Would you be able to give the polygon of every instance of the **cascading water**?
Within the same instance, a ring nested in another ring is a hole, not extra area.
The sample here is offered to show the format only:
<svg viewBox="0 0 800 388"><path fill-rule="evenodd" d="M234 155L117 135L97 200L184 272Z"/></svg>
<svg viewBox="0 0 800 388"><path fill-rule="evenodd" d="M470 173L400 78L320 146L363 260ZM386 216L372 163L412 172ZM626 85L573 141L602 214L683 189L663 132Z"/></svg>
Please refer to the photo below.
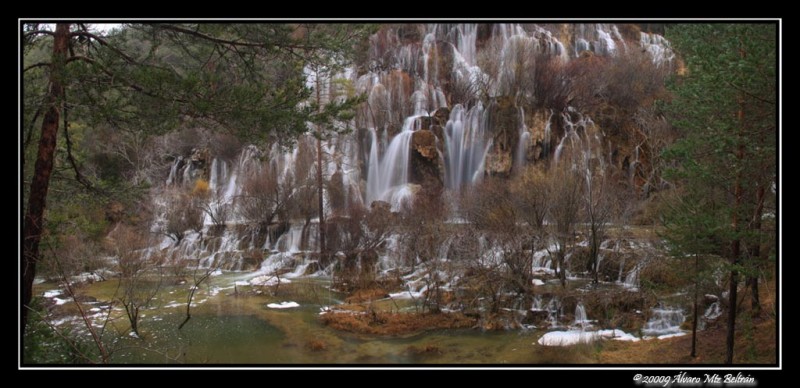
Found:
<svg viewBox="0 0 800 388"><path fill-rule="evenodd" d="M518 65L531 58L551 57L565 63L589 50L600 56L619 55L638 43L656 64L668 63L674 56L667 41L657 34L642 33L639 42L624 40L615 24L584 24L558 27L537 25L499 24L489 28L476 24L431 24L407 28L401 35L399 27L386 27L371 37L364 68L348 68L336 75L326 74L327 70L306 68L307 85L319 90L322 104L346 96L337 79L349 80L354 92L366 94L366 103L357 108L355 119L346 124L358 129L355 133L339 135L323 142L323 207L327 217L347 216L350 204L369 206L375 200L390 202L393 212L409 205L419 186L412 184L412 141L416 130L427 129L437 134L436 144L444 187L456 192L484 177L487 155L510 143L495 140L498 129L491 118L498 108L500 97L512 97L511 107L517 110L516 128L505 128L515 131L508 152L514 170L526 165L528 155L541 155L554 158L556 163L570 155L572 163L588 171L588 161L595 157L602 164L612 156L600 157L602 146L601 134L589 117L570 107L558 112L548 107L536 111L520 102L527 98L524 94L505 96L515 90ZM309 220L287 219L285 227L256 232L259 228L244 226L247 222L238 210L246 177L270 172L276 175L279 182L294 186L292 195L314 183L315 157L308 161L308 151L315 153L316 139L303 135L295 148L287 150L275 145L263 151L254 146L245 146L237 159L208 158L206 170L211 198L208 206L211 213L225 206L229 207L228 230L214 237L223 241L207 243L213 218L206 213L203 231L188 231L182 242L164 241L160 246L199 259L202 263L238 256L231 252L253 248L297 254L316 250L316 214ZM194 155L176 156L166 181L167 186L190 183L200 175ZM548 251L532 252L535 271L546 274L552 271ZM620 281L630 288L636 288L639 267L623 274L624 261L620 266ZM489 96L490 105L472 88L456 96L457 84L481 85ZM430 117L437 108L450 108L449 115ZM328 187L342 187L341 200L333 197ZM391 267L386 254L381 252L383 267ZM242 268L240 256L232 267ZM158 224L163 226L166 218L160 217Z"/></svg>
<svg viewBox="0 0 800 388"><path fill-rule="evenodd" d="M681 326L685 320L685 316L683 310L679 308L672 308L664 306L662 307L652 309L652 315L650 319L645 325L641 332L648 336L661 336L682 333Z"/></svg>
<svg viewBox="0 0 800 388"><path fill-rule="evenodd" d="M530 133L527 127L524 122L525 118L524 108L519 107L520 114L519 135L519 141L518 146L516 151L515 162L515 168L520 170L524 167L526 159L526 154L527 150L530 145L531 137ZM549 121L547 125L549 126Z"/></svg>
<svg viewBox="0 0 800 388"><path fill-rule="evenodd" d="M446 150L445 165L445 179L447 187L454 189L458 189L466 184L474 182L480 178L485 157L492 143L486 139L487 123L487 117L482 105L479 103L467 112L462 105L456 105L451 112L450 117L445 128L445 146Z"/></svg>
<svg viewBox="0 0 800 388"><path fill-rule="evenodd" d="M406 204L412 191L408 188L410 162L409 162L411 142L418 116L413 116L406 119L402 132L395 136L389 144L383 157L379 157L378 152L379 145L376 132L372 130L372 140L367 181L367 203L371 203L376 200L382 200L390 203L395 211Z"/></svg>
<svg viewBox="0 0 800 388"><path fill-rule="evenodd" d="M591 325L591 321L587 317L586 310L585 312L585 307L581 301L576 306L575 314L574 325L580 327L582 330Z"/></svg>

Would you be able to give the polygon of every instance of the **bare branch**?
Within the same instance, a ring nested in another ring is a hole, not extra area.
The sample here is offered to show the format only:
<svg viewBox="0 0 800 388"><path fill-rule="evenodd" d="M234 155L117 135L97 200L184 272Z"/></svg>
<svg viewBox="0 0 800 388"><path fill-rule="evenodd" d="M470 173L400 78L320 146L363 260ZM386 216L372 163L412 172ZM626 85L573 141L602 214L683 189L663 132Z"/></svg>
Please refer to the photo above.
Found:
<svg viewBox="0 0 800 388"><path fill-rule="evenodd" d="M28 66L23 69L23 73L27 72L27 71L35 68L44 67L48 67L52 64L48 62L39 62Z"/></svg>
<svg viewBox="0 0 800 388"><path fill-rule="evenodd" d="M42 35L42 34L46 35L55 36L54 32L47 30L35 30L33 31L29 31L23 34L23 37L27 39L28 38L34 35Z"/></svg>

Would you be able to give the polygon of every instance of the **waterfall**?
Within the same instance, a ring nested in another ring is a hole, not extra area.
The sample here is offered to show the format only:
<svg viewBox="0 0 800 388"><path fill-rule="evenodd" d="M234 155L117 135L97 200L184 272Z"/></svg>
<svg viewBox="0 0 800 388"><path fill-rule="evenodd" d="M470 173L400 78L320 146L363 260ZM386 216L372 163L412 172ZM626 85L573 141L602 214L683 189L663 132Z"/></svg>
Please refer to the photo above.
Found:
<svg viewBox="0 0 800 388"><path fill-rule="evenodd" d="M356 108L354 120L335 124L338 129L355 128L355 132L333 135L321 145L325 156L321 167L324 179L343 189L339 198L326 188L322 194L326 217L346 217L351 204L368 206L375 200L387 201L394 212L409 205L420 186L409 183L418 175L411 164L413 134L424 125L439 137L435 140L445 189L460 191L483 178L487 153L497 151L509 152L512 172L521 170L527 165L527 154L541 145L541 158L552 157L556 163L568 160L569 165L589 172L589 162L609 163L611 149L605 150L600 131L589 117L568 106L563 112L548 108L525 112L531 106L519 104L517 127L508 128L519 141L509 150L492 150L498 128L491 127L490 115L498 111L482 96L485 91L490 100L511 97L510 101L524 101L531 90L519 90L517 77L531 75L517 66L532 58L548 57L566 62L588 50L599 56L615 55L636 49L647 51L656 65L668 63L675 57L667 41L660 35L641 32L639 41L626 42L613 24L585 24L566 26L502 23L489 28L472 22L406 27L386 26L369 38L369 49L358 73L351 67L335 75L327 69L303 68L308 86L319 89L323 103L343 98L350 92L366 95L366 102ZM212 216L206 213L203 231L187 230L180 244L168 239L157 245L171 255L184 255L207 265L222 259L232 261L230 268L242 268L244 250L274 250L294 257L316 248L316 224L303 229L304 219L285 219L258 234L239 211L243 187L248 178L261 174L274 174L278 182L290 186L292 196L302 194L314 181L316 140L308 134L298 137L296 146L288 149L275 143L268 147L244 146L236 159L212 154L201 161L193 155L175 155L165 183L171 189L184 189L199 176L200 166L207 169L210 193L207 211L212 214L222 206L230 206L225 230L212 229ZM552 261L547 250L532 251L534 272L552 272ZM618 281L631 289L638 287L639 266L625 274L624 261L620 263ZM631 177L647 155L638 145L631 156ZM170 203L166 192L153 200L159 212ZM166 214L158 214L151 228L156 231L167 223ZM428 117L439 108L450 108L449 115ZM486 259L497 259L501 254L486 247ZM392 267L388 252L379 252L381 262ZM442 245L440 257L448 257L449 243ZM526 112L530 119L537 127L526 127ZM281 263L276 256L270 265Z"/></svg>
<svg viewBox="0 0 800 388"><path fill-rule="evenodd" d="M408 199L410 192L407 186L409 181L409 168L410 146L418 116L412 116L407 118L401 132L392 139L383 157L378 158L378 149L377 134L372 129L372 142L370 154L369 169L367 180L367 203L371 203L376 200L382 200L392 203L393 210L397 210L395 205L400 206Z"/></svg>
<svg viewBox="0 0 800 388"><path fill-rule="evenodd" d="M474 182L482 176L483 162L491 144L486 138L487 124L488 119L482 104L478 103L467 112L462 105L455 105L444 130L446 151L445 164L445 182L448 188L457 189L468 183Z"/></svg>
<svg viewBox="0 0 800 388"><path fill-rule="evenodd" d="M644 335L653 336L660 336L679 333L682 332L680 328L681 324L685 321L685 316L682 309L666 307L652 308L652 315L650 319L645 325L642 331Z"/></svg>

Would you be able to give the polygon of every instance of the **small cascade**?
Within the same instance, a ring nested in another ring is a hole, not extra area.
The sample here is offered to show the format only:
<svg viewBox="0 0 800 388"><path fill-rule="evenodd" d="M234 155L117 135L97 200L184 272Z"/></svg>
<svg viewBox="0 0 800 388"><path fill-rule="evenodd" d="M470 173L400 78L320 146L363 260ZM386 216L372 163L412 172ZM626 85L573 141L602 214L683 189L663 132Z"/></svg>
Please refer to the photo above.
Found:
<svg viewBox="0 0 800 388"><path fill-rule="evenodd" d="M639 283L639 279L640 265L637 265L627 274L623 283L623 286L632 291L638 291Z"/></svg>
<svg viewBox="0 0 800 388"><path fill-rule="evenodd" d="M722 309L719 301L715 301L708 306L704 313L704 318L709 321L713 321L722 315Z"/></svg>
<svg viewBox="0 0 800 388"><path fill-rule="evenodd" d="M547 320L550 328L556 328L560 327L559 321L562 314L561 310L562 308L560 302L557 297L553 297L550 301L547 306L548 316Z"/></svg>
<svg viewBox="0 0 800 388"><path fill-rule="evenodd" d="M531 311L545 311L545 307L543 304L543 300L542 295L536 295L534 296L531 308Z"/></svg>
<svg viewBox="0 0 800 388"><path fill-rule="evenodd" d="M682 332L680 327L685 320L685 316L683 310L679 308L674 308L664 306L652 309L652 316L642 329L643 334L649 336L661 336L680 333Z"/></svg>
<svg viewBox="0 0 800 388"><path fill-rule="evenodd" d="M618 43L622 44L624 50L628 49L623 39L616 26L602 23L594 24L580 24L575 26L576 30L574 36L573 48L575 49L573 55L576 57L580 56L583 51L590 51L597 55L615 55L618 51Z"/></svg>
<svg viewBox="0 0 800 388"><path fill-rule="evenodd" d="M648 52L656 66L670 65L675 56L675 55L668 40L667 40L661 35L653 33L640 32L640 44L643 49Z"/></svg>
<svg viewBox="0 0 800 388"><path fill-rule="evenodd" d="M531 135L525 123L525 115L523 107L519 107L520 114L519 133L519 138L518 147L516 151L515 162L514 167L520 171L524 168L526 161L526 155L527 151L530 146L531 139ZM549 128L549 121L547 125Z"/></svg>
<svg viewBox="0 0 800 388"><path fill-rule="evenodd" d="M279 252L295 253L304 250L302 244L302 239L303 225L293 225L288 232L284 234L276 241L275 250Z"/></svg>
<svg viewBox="0 0 800 388"><path fill-rule="evenodd" d="M550 146L551 136L551 125L554 112L551 108L550 113L546 122L544 130L544 138L542 142L543 150L543 155L550 155L550 150L551 144Z"/></svg>
<svg viewBox="0 0 800 388"><path fill-rule="evenodd" d="M575 313L574 325L581 328L583 330L590 326L592 321L588 320L585 308L582 302L578 302L576 306Z"/></svg>

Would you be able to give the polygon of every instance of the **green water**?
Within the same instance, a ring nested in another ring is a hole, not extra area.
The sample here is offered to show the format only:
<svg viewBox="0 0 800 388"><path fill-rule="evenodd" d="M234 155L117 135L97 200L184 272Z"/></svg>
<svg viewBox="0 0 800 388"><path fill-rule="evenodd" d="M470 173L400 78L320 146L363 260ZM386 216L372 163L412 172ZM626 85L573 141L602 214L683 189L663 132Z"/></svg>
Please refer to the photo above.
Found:
<svg viewBox="0 0 800 388"><path fill-rule="evenodd" d="M232 289L234 282L244 276L227 274L213 278L195 293L191 319L181 331L176 328L185 317L185 302L189 284L163 286L152 308L145 310L139 326L141 338L131 337L128 332L129 324L122 311L115 311L103 337L109 348L113 350L111 362L126 364L343 364L445 363L450 364L510 363L523 364L558 362L561 353L573 350L555 349L539 346L536 342L543 332L538 330L489 332L467 329L430 331L402 337L386 337L354 334L334 330L322 325L319 319L320 308L340 301L343 296L329 291L326 281L317 279L294 279L290 285L281 285L279 289L242 286ZM96 297L99 301L112 300L116 288L115 280L85 286L80 293ZM300 304L300 308L270 309L266 304L292 300ZM54 284L38 285L39 290L54 289ZM66 303L63 307L67 311L73 303ZM403 308L403 303L397 303L396 308Z"/></svg>

